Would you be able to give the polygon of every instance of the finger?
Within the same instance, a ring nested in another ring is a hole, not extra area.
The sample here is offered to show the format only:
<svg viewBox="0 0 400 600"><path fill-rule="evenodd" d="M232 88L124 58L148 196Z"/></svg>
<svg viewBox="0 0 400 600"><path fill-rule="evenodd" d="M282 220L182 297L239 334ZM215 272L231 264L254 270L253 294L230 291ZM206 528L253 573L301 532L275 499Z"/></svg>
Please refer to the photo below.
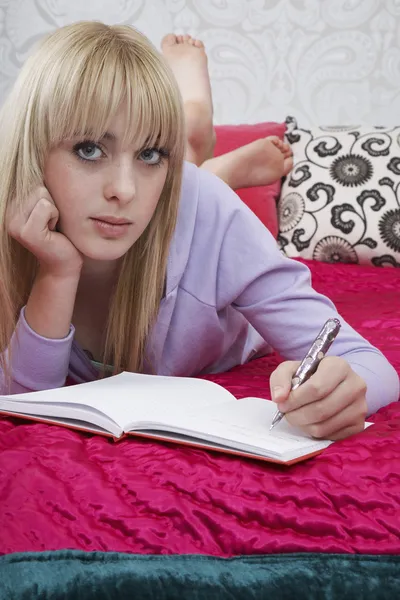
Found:
<svg viewBox="0 0 400 600"><path fill-rule="evenodd" d="M24 235L31 235L31 239L39 238L39 234L49 229L50 222L55 220L57 222L59 214L55 204L44 198L43 198L38 201L29 218L24 228Z"/></svg>
<svg viewBox="0 0 400 600"><path fill-rule="evenodd" d="M22 227L26 223L39 200L43 198L52 201L51 197L46 187L42 186L37 187L23 203L15 201L8 207L6 216L9 228L10 228L14 231Z"/></svg>
<svg viewBox="0 0 400 600"><path fill-rule="evenodd" d="M355 397L359 397L365 394L365 383L357 376L353 377L349 377L344 380L328 395L320 400L304 405L300 408L286 413L287 418L291 424L299 427L303 427L312 424L323 423L338 413L346 409L346 407L353 403Z"/></svg>
<svg viewBox="0 0 400 600"><path fill-rule="evenodd" d="M304 383L291 393L289 398L285 402L279 409L283 412L289 412L297 409L305 405L321 400L331 394L336 387L349 376L351 370L349 364L344 360L338 357L325 357L320 363L316 372Z"/></svg>
<svg viewBox="0 0 400 600"><path fill-rule="evenodd" d="M279 365L271 375L270 378L270 385L271 397L274 402L284 402L289 396L291 389L291 381L294 374L300 363L297 361L285 361Z"/></svg>
<svg viewBox="0 0 400 600"><path fill-rule="evenodd" d="M48 225L49 230L54 231L56 231L57 224L58 223L59 215L58 211L57 210L57 215L53 217L49 220Z"/></svg>
<svg viewBox="0 0 400 600"><path fill-rule="evenodd" d="M333 441L338 441L359 433L365 429L365 420L363 420L358 423L347 427L343 429L329 435L329 439Z"/></svg>
<svg viewBox="0 0 400 600"><path fill-rule="evenodd" d="M34 191L29 197L25 203L21 207L22 213L27 221L32 212L35 208L38 202L42 199L52 202L51 197L46 187L40 186L34 190Z"/></svg>
<svg viewBox="0 0 400 600"><path fill-rule="evenodd" d="M364 428L366 413L367 415L367 407L365 397L359 397L344 409L325 421L318 423L314 423L301 429L313 437L319 439L342 439L344 432L349 431L355 432L360 431Z"/></svg>

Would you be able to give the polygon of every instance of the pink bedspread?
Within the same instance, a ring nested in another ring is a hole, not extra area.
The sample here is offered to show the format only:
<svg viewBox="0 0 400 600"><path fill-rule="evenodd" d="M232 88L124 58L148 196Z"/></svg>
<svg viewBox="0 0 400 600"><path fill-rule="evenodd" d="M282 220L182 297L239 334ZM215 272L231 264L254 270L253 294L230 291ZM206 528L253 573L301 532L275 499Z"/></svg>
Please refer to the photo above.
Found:
<svg viewBox="0 0 400 600"><path fill-rule="evenodd" d="M0 552L37 551L67 548L144 553L205 553L221 556L242 554L308 551L375 553L400 553L400 404L395 403L375 415L376 426L353 438L333 445L320 456L290 468L158 443L130 440L116 444L99 436L91 436L56 427L7 419L0 420ZM400 371L399 270L313 263L314 286L333 298L344 317L384 352ZM229 388L238 398L248 395L268 395L268 376L278 359L270 356L212 379Z"/></svg>

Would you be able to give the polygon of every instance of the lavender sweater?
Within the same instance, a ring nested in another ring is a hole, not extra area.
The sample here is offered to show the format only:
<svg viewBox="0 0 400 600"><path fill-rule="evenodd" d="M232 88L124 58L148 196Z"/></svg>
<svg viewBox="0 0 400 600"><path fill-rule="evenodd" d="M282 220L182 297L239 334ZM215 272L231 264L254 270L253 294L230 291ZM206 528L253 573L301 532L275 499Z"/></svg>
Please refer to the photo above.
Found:
<svg viewBox="0 0 400 600"><path fill-rule="evenodd" d="M278 249L274 239L258 219L222 181L205 171L186 163L177 226L171 245L167 271L166 292L160 306L158 317L148 341L156 374L186 376L223 371L275 349L288 359L302 359L326 319L337 316L335 308L327 298L318 294L311 288L309 271L305 266L284 257ZM18 335L12 338L12 393L62 387L68 374L78 382L94 380L98 374L96 367L74 340L73 325L65 339L47 339L34 332L27 323L22 309L17 328ZM399 381L396 372L379 351L373 347L342 320L342 329L330 352L346 358L356 372L366 381L369 413L397 399L399 394Z"/></svg>

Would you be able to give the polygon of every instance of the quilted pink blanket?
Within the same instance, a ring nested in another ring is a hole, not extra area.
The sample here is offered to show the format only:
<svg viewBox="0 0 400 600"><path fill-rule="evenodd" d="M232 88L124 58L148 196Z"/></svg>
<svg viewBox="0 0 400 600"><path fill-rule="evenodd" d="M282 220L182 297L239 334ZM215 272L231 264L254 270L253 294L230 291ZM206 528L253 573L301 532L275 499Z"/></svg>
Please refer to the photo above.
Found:
<svg viewBox="0 0 400 600"><path fill-rule="evenodd" d="M0 419L0 552L37 551L67 548L140 553L204 553L220 556L256 553L320 552L375 553L400 553L400 403L395 403L373 416L376 425L362 434L333 445L318 457L291 467L283 467L170 445L130 439L117 444L102 437L82 434L61 428L6 419ZM332 297L345 318L384 352L399 371L400 363L399 270L310 263L316 288ZM240 397L251 395L268 396L268 375L277 363L278 357L268 357L212 378Z"/></svg>

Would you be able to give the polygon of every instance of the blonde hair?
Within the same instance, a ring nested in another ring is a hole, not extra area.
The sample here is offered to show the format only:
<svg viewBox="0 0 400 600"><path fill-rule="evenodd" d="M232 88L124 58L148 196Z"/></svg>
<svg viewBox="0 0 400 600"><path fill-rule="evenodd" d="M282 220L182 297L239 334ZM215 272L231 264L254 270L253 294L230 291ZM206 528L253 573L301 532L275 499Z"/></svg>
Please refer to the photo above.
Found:
<svg viewBox="0 0 400 600"><path fill-rule="evenodd" d="M176 222L181 183L184 148L184 123L181 99L177 85L167 65L146 37L130 26L109 26L96 22L79 22L59 29L45 39L25 64L0 114L0 347L3 370L8 371L3 351L8 347L21 308L28 299L38 266L36 258L7 234L6 212L12 202L23 203L29 193L43 182L44 163L49 149L65 139L90 133L94 139L100 139L108 129L109 122L122 107L126 112L126 139L135 139L135 143L168 148L169 156L167 177L157 208L147 229L123 258L106 328L103 362L114 365L115 373L122 370L139 371L144 370L146 344L151 327L155 321L164 290L169 247Z"/></svg>

